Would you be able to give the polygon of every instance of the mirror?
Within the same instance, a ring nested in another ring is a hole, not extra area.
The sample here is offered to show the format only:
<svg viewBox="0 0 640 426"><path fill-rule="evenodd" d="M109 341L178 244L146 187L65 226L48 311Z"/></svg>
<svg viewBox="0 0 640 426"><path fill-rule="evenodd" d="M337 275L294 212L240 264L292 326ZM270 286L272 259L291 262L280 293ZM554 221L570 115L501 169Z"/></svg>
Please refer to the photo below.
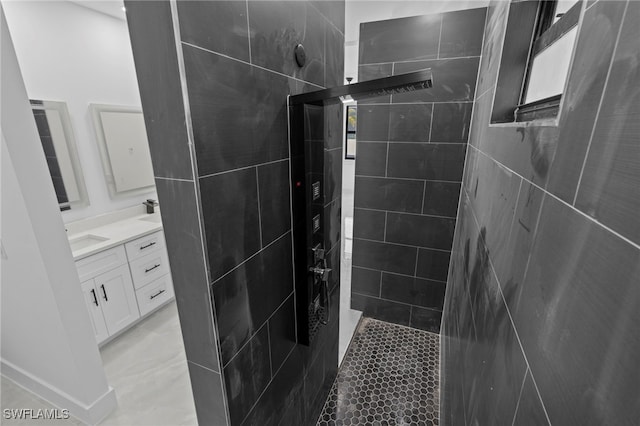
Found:
<svg viewBox="0 0 640 426"><path fill-rule="evenodd" d="M145 193L153 189L155 185L148 142L142 110L140 108L110 105L91 104L90 107L94 123L99 148L106 180L112 198L124 195L128 196L138 193Z"/></svg>
<svg viewBox="0 0 640 426"><path fill-rule="evenodd" d="M62 102L35 100L30 100L37 127L60 208L63 211L75 207L88 205L88 198L85 183L67 108L66 103Z"/></svg>

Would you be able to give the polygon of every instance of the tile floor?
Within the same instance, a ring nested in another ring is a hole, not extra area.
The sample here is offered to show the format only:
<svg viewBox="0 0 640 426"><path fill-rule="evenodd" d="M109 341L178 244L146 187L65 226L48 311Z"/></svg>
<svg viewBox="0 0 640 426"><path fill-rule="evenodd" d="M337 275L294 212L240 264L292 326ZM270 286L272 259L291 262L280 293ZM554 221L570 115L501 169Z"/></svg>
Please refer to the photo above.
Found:
<svg viewBox="0 0 640 426"><path fill-rule="evenodd" d="M367 318L363 318L345 357L316 426L359 425L381 426L386 425L426 425L431 426L439 424L439 335L419 330L383 322Z"/></svg>
<svg viewBox="0 0 640 426"><path fill-rule="evenodd" d="M101 350L107 381L115 390L119 408L99 424L121 426L155 425L197 425L196 417L186 359L175 302L171 302L106 345ZM2 393L1 402L2 408L54 408L50 404L2 376L1 385ZM51 421L15 420L2 420L3 425L26 425L51 423ZM82 424L79 420L71 418L67 420L57 420L54 424L67 425L78 425Z"/></svg>

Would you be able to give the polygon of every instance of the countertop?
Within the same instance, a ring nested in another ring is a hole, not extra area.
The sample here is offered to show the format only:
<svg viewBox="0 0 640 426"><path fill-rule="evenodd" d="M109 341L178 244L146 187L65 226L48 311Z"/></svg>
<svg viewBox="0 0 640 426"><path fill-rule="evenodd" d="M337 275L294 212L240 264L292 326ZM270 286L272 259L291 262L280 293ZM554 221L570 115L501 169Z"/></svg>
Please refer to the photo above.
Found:
<svg viewBox="0 0 640 426"><path fill-rule="evenodd" d="M67 225L67 234L71 247L73 257L75 261L146 235L154 233L163 229L159 211L152 214L133 212L131 216L121 217L124 215L112 216L115 220L109 223L109 217L103 217L96 220L87 220Z"/></svg>

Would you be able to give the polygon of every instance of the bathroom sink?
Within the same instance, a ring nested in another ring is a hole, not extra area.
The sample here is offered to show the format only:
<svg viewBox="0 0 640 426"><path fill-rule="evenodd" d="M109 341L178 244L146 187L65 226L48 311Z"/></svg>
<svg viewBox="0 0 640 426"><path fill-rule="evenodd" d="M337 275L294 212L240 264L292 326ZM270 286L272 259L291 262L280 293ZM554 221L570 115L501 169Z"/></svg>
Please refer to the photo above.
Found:
<svg viewBox="0 0 640 426"><path fill-rule="evenodd" d="M69 240L70 245L72 251L80 250L100 243L108 240L108 238L103 237L91 234L87 234L80 237L74 238Z"/></svg>
<svg viewBox="0 0 640 426"><path fill-rule="evenodd" d="M151 215L140 219L140 220L150 222L157 223L161 223L161 216L158 214L154 215Z"/></svg>

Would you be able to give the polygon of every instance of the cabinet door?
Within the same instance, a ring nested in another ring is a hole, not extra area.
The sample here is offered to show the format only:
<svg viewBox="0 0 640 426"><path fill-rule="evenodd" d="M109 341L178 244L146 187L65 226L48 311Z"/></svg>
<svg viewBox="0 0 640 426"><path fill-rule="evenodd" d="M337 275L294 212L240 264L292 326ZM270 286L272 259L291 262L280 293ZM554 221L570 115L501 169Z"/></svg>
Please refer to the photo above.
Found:
<svg viewBox="0 0 640 426"><path fill-rule="evenodd" d="M95 287L103 313L106 325L109 335L113 335L135 321L140 316L135 298L135 294L128 265L124 265L120 267L100 275L95 278Z"/></svg>
<svg viewBox="0 0 640 426"><path fill-rule="evenodd" d="M96 339L98 344L105 340L108 336L108 332L101 308L99 295L95 288L94 280L89 280L80 284L84 295L86 305L90 315L90 319Z"/></svg>

